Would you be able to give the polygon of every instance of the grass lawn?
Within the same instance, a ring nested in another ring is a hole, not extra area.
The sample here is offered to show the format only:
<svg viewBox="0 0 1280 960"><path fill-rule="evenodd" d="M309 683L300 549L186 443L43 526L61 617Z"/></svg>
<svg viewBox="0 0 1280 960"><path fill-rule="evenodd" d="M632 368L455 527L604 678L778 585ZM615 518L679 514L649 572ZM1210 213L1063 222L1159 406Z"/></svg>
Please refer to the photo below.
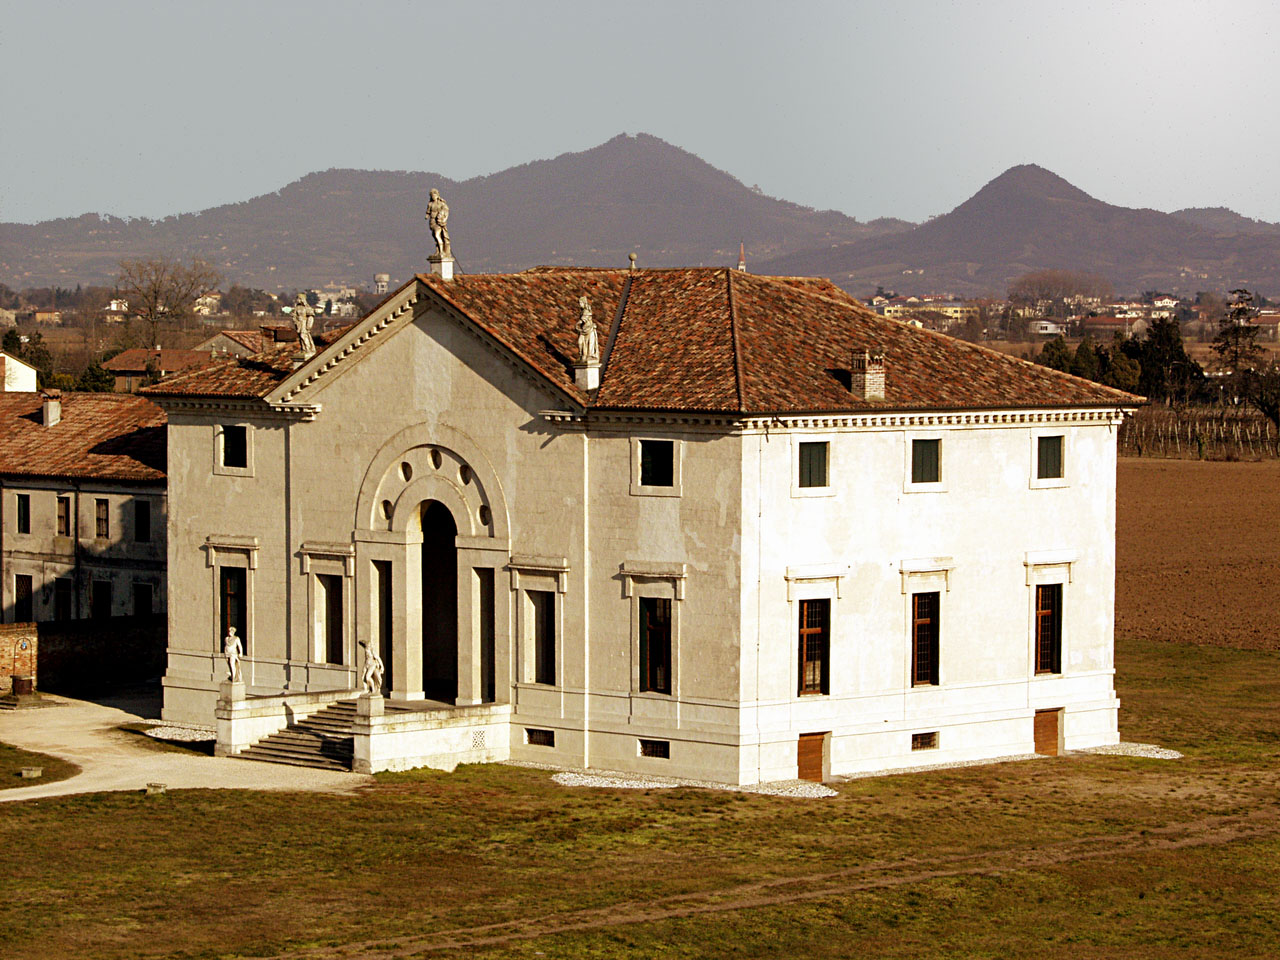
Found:
<svg viewBox="0 0 1280 960"><path fill-rule="evenodd" d="M79 767L72 763L44 754L23 750L0 742L0 789L14 788L67 779L79 772ZM40 779L23 779L20 774L23 767L41 767L43 771Z"/></svg>
<svg viewBox="0 0 1280 960"><path fill-rule="evenodd" d="M709 791L584 791L558 787L544 771L498 766L461 767L456 773L385 774L360 797L185 790L157 797L120 793L41 800L0 807L0 848L10 852L0 884L0 955L10 958L72 955L89 957L392 956L442 955L596 957L628 954L649 956L1160 957L1269 955L1280 938L1280 891L1273 874L1280 851L1280 750L1273 709L1280 696L1280 653L1131 640L1117 645L1124 736L1183 749L1184 761L1085 756L854 781L835 799L813 801Z"/></svg>

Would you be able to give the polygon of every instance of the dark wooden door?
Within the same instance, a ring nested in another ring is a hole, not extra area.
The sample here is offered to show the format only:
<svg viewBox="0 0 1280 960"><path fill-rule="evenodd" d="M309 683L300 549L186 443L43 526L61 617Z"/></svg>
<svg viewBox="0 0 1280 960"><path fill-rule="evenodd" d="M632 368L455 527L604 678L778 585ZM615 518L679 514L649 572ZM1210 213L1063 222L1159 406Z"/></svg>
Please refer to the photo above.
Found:
<svg viewBox="0 0 1280 960"><path fill-rule="evenodd" d="M801 779L822 782L824 773L823 764L826 733L809 733L799 735L798 746L798 775Z"/></svg>
<svg viewBox="0 0 1280 960"><path fill-rule="evenodd" d="M1037 710L1034 717L1034 749L1037 754L1053 756L1059 755L1060 719L1060 710Z"/></svg>

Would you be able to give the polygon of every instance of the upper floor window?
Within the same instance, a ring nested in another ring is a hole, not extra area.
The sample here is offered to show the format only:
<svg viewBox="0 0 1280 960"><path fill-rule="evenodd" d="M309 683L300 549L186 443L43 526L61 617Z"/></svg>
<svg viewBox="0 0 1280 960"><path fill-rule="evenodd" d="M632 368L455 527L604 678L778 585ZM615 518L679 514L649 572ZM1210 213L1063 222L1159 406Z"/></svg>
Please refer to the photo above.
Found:
<svg viewBox="0 0 1280 960"><path fill-rule="evenodd" d="M56 531L58 536L67 537L71 536L71 497L61 496L57 498Z"/></svg>
<svg viewBox="0 0 1280 960"><path fill-rule="evenodd" d="M631 438L631 493L635 495L678 497L681 493L681 447L678 441L667 439L647 439Z"/></svg>
<svg viewBox="0 0 1280 960"><path fill-rule="evenodd" d="M825 487L829 485L828 472L829 442L799 442L798 448L799 470L799 486L803 488Z"/></svg>
<svg viewBox="0 0 1280 960"><path fill-rule="evenodd" d="M109 500L102 498L95 499L95 537L98 539L107 539L110 535L109 512Z"/></svg>
<svg viewBox="0 0 1280 960"><path fill-rule="evenodd" d="M916 439L911 440L911 483L916 484L939 483L941 479L941 438Z"/></svg>
<svg viewBox="0 0 1280 960"><path fill-rule="evenodd" d="M16 529L16 533L26 534L30 533L30 494L17 494Z"/></svg>
<svg viewBox="0 0 1280 960"><path fill-rule="evenodd" d="M669 440L640 440L640 484L644 486L673 487L674 477L673 463L674 455L674 442Z"/></svg>
<svg viewBox="0 0 1280 960"><path fill-rule="evenodd" d="M149 500L138 499L134 500L134 541L141 543L150 542L152 538L151 525L151 504Z"/></svg>
<svg viewBox="0 0 1280 960"><path fill-rule="evenodd" d="M1046 435L1037 438L1036 464L1036 478L1040 480L1053 479L1062 479L1064 475L1064 437L1060 435Z"/></svg>
<svg viewBox="0 0 1280 960"><path fill-rule="evenodd" d="M247 468L248 460L247 427L243 425L225 425L222 429L222 466L232 468Z"/></svg>

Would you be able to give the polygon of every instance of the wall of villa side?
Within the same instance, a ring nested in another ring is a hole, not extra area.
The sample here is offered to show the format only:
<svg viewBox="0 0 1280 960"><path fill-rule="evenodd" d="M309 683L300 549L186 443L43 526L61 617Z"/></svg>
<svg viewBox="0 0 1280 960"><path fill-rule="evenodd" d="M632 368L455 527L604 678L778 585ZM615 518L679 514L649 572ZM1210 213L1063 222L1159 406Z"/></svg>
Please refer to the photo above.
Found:
<svg viewBox="0 0 1280 960"><path fill-rule="evenodd" d="M1065 748L1117 742L1117 703L1113 690L1115 427L1109 420L1087 421L1028 411L997 415L1006 422L983 423L981 414L909 426L831 427L760 431L744 438L743 478L742 781L785 779L797 774L797 736L827 732L825 770L828 775L1033 752L1032 721L1035 709L1062 709ZM831 613L828 693L799 696L799 604L808 598L829 600ZM911 593L933 591L940 594L939 685L911 685ZM1036 583L1063 583L1062 673L1037 676L1034 669L1034 587ZM829 487L798 489L798 444L804 441L829 443ZM942 440L942 478L938 484L910 484L910 446L914 438ZM1061 482L1035 481L1035 439L1043 433L1065 437L1065 479ZM912 734L937 731L937 749L912 752Z"/></svg>

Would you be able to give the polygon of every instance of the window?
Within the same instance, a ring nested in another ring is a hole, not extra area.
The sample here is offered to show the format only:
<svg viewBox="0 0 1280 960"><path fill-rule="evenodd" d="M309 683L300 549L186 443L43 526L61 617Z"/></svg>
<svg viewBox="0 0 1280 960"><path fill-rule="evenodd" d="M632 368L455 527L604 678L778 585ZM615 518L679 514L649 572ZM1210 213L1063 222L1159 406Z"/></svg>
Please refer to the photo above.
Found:
<svg viewBox="0 0 1280 960"><path fill-rule="evenodd" d="M154 611L153 602L153 586L149 583L133 581L132 588L133 616L138 617L147 617L152 615Z"/></svg>
<svg viewBox="0 0 1280 960"><path fill-rule="evenodd" d="M90 616L94 619L104 619L112 616L112 581L93 580L90 601Z"/></svg>
<svg viewBox="0 0 1280 960"><path fill-rule="evenodd" d="M650 597L639 597L640 692L672 693L671 672L671 630L672 600L666 598Z"/></svg>
<svg viewBox="0 0 1280 960"><path fill-rule="evenodd" d="M235 627L247 652L249 639L247 631L247 594L246 590L247 572L243 567L220 567L219 572L219 626L221 635L219 641L227 636L231 627Z"/></svg>
<svg viewBox="0 0 1280 960"><path fill-rule="evenodd" d="M106 539L110 537L109 524L109 500L100 498L95 500L95 537L98 539Z"/></svg>
<svg viewBox="0 0 1280 960"><path fill-rule="evenodd" d="M1036 585L1035 638L1035 673L1040 674L1056 674L1061 673L1062 583Z"/></svg>
<svg viewBox="0 0 1280 960"><path fill-rule="evenodd" d="M940 453L941 439L912 439L911 444L911 480L912 484L929 483L939 483L941 478L940 461Z"/></svg>
<svg viewBox="0 0 1280 960"><path fill-rule="evenodd" d="M57 578L54 582L54 618L58 621L67 621L73 619L73 581L69 578Z"/></svg>
<svg viewBox="0 0 1280 960"><path fill-rule="evenodd" d="M912 734L911 743L911 748L913 751L920 750L929 750L938 748L938 735L937 731Z"/></svg>
<svg viewBox="0 0 1280 960"><path fill-rule="evenodd" d="M800 600L799 613L799 695L827 694L829 690L829 655L830 599L825 599Z"/></svg>
<svg viewBox="0 0 1280 960"><path fill-rule="evenodd" d="M151 531L151 504L149 500L134 499L134 541L141 543L150 542L152 538Z"/></svg>
<svg viewBox="0 0 1280 960"><path fill-rule="evenodd" d="M247 427L243 425L223 425L221 429L222 438L221 457L221 465L228 468L243 469L248 468L248 446Z"/></svg>
<svg viewBox="0 0 1280 960"><path fill-rule="evenodd" d="M939 592L912 593L912 662L911 673L913 686L939 685Z"/></svg>
<svg viewBox="0 0 1280 960"><path fill-rule="evenodd" d="M314 611L315 623L316 661L340 665L344 662L343 621L343 577L336 574L316 574L316 591Z"/></svg>
<svg viewBox="0 0 1280 960"><path fill-rule="evenodd" d="M829 444L825 442L800 442L799 446L799 486L803 488L822 487L828 486L828 458Z"/></svg>
<svg viewBox="0 0 1280 960"><path fill-rule="evenodd" d="M26 494L18 494L16 497L17 504L16 517L16 532L22 534L30 534L30 495Z"/></svg>
<svg viewBox="0 0 1280 960"><path fill-rule="evenodd" d="M640 756L654 758L669 759L670 755L670 742L663 740L639 739L639 750Z"/></svg>
<svg viewBox="0 0 1280 960"><path fill-rule="evenodd" d="M70 497L57 497L56 531L58 536L67 537L71 536L71 501Z"/></svg>
<svg viewBox="0 0 1280 960"><path fill-rule="evenodd" d="M553 730L543 729L526 728L526 744L531 745L553 747L555 746L555 734Z"/></svg>
<svg viewBox="0 0 1280 960"><path fill-rule="evenodd" d="M30 622L34 620L33 613L33 575L17 574L15 578L14 591L15 596L14 613L14 622Z"/></svg>
<svg viewBox="0 0 1280 960"><path fill-rule="evenodd" d="M527 594L532 611L531 623L534 660L534 683L554 685L556 681L556 659L555 646L556 636L555 595L552 591L528 590Z"/></svg>
<svg viewBox="0 0 1280 960"><path fill-rule="evenodd" d="M1061 434L1037 437L1037 451L1036 474L1037 479L1060 479L1064 477L1064 458L1063 454L1064 438Z"/></svg>
<svg viewBox="0 0 1280 960"><path fill-rule="evenodd" d="M674 442L669 440L640 440L640 481L641 486L670 487L674 486Z"/></svg>

